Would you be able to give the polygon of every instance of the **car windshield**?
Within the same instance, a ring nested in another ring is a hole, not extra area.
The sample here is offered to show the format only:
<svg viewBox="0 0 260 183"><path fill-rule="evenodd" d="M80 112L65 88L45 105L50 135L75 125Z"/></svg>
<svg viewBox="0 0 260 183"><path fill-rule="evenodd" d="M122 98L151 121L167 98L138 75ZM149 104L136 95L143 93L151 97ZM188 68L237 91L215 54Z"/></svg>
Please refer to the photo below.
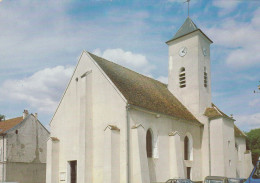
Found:
<svg viewBox="0 0 260 183"><path fill-rule="evenodd" d="M188 179L171 179L166 182L168 183L191 183L193 182Z"/></svg>
<svg viewBox="0 0 260 183"><path fill-rule="evenodd" d="M213 180L215 179L209 180L210 179L206 180L205 179L205 183L223 183L225 181L221 180Z"/></svg>
<svg viewBox="0 0 260 183"><path fill-rule="evenodd" d="M260 162L258 162L256 166L256 168L254 172L252 177L255 179L260 179Z"/></svg>
<svg viewBox="0 0 260 183"><path fill-rule="evenodd" d="M240 179L228 179L228 182L231 183L240 183Z"/></svg>

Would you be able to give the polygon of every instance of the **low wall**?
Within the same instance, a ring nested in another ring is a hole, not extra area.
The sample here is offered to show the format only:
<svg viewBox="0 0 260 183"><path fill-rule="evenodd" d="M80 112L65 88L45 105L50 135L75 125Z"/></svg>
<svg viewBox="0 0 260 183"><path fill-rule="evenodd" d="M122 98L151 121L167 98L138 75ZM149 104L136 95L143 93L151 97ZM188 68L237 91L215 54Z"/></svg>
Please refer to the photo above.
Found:
<svg viewBox="0 0 260 183"><path fill-rule="evenodd" d="M29 183L45 183L46 179L46 164L44 163L12 163L8 162L6 165L6 182L10 182Z"/></svg>

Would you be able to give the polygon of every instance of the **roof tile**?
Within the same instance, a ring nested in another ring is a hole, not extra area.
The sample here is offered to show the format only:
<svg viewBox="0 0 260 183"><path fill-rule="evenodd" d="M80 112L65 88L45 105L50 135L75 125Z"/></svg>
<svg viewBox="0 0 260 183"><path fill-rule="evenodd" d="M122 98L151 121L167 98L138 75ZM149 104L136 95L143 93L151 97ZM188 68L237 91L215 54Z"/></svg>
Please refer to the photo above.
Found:
<svg viewBox="0 0 260 183"><path fill-rule="evenodd" d="M23 121L23 117L21 116L22 117L18 117L6 120L0 122L0 134L2 134L6 132L17 125L21 122Z"/></svg>

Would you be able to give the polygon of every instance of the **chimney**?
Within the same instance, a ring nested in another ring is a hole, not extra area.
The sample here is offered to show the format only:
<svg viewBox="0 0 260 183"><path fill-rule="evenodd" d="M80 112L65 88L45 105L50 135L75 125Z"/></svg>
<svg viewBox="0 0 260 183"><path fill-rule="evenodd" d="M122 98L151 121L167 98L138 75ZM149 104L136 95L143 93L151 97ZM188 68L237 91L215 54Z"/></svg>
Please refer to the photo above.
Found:
<svg viewBox="0 0 260 183"><path fill-rule="evenodd" d="M28 115L29 114L28 110L24 110L23 115L23 119L25 119Z"/></svg>

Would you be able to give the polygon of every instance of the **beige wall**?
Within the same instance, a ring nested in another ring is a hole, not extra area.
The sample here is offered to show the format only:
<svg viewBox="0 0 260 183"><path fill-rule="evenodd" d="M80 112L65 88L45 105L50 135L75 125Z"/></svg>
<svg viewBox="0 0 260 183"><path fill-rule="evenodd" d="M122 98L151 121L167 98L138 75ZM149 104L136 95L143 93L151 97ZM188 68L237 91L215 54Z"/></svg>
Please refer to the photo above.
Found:
<svg viewBox="0 0 260 183"><path fill-rule="evenodd" d="M9 130L5 136L4 148L3 147L3 137L1 137L0 142L1 155L0 166L0 174L1 180L4 174L4 180L9 181L16 181L22 183L28 183L45 182L46 170L46 149L47 151L46 143L49 136L49 133L40 123L33 115L29 115L24 121L14 128ZM39 182L37 177L41 177ZM15 133L17 129L17 134Z"/></svg>
<svg viewBox="0 0 260 183"><path fill-rule="evenodd" d="M49 136L49 134L47 130L37 121L36 120L34 116L30 115L25 119L25 121L19 124L19 128L17 128L18 133L16 134L16 130L13 130L7 133L9 134L4 138L8 138L7 145L6 149L7 151L6 157L8 162L22 162L29 163L33 162L40 163L46 163L46 153L47 145L46 143Z"/></svg>
<svg viewBox="0 0 260 183"><path fill-rule="evenodd" d="M10 182L27 183L45 183L45 176L46 164L44 163L20 163L22 162L17 163L13 163L9 162L6 166L6 182Z"/></svg>

